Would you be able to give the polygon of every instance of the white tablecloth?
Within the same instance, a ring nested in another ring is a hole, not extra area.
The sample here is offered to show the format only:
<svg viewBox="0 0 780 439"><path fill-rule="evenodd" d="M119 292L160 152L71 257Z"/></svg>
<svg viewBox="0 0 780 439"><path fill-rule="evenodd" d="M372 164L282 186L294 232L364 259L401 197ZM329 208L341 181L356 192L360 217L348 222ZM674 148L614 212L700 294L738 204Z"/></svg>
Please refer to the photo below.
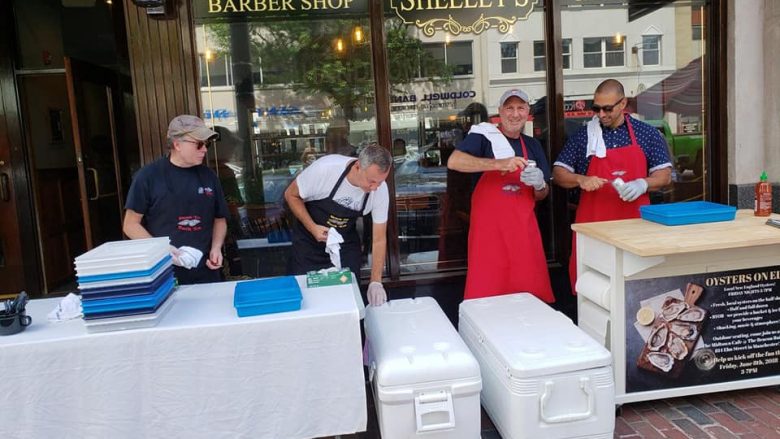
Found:
<svg viewBox="0 0 780 439"><path fill-rule="evenodd" d="M0 437L39 438L262 438L285 439L320 437L366 430L366 403L360 339L358 306L352 286L325 287L308 290L302 286L303 300L301 311L238 319L232 304L234 282L180 287L172 308L157 327L88 335L81 319L59 323L47 323L46 315L60 299L31 300L27 308L34 321L23 333L0 338Z"/></svg>

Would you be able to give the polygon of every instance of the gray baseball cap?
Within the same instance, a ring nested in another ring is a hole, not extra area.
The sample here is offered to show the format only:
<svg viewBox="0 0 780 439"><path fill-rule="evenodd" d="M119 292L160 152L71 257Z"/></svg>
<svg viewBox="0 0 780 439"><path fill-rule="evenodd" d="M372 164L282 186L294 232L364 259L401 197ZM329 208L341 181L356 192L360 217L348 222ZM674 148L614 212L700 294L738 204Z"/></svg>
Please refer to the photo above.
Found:
<svg viewBox="0 0 780 439"><path fill-rule="evenodd" d="M499 100L498 107L500 108L503 106L507 99L514 96L519 98L526 103L530 103L528 95L524 91L520 89L511 89L504 92L501 96Z"/></svg>
<svg viewBox="0 0 780 439"><path fill-rule="evenodd" d="M171 120L168 128L167 137L170 138L188 135L199 141L205 141L213 137L218 135L218 133L208 128L203 120L197 116L189 115L180 115Z"/></svg>

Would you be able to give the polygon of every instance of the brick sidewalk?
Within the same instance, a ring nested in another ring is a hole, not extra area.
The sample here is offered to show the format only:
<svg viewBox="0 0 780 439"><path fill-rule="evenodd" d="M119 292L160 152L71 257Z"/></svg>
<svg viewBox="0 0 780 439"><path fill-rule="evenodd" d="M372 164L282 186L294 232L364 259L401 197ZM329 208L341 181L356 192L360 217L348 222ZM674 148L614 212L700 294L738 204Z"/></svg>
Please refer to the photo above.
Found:
<svg viewBox="0 0 780 439"><path fill-rule="evenodd" d="M679 439L691 438L696 439L767 439L780 438L780 392L776 386L746 390L718 393L622 405L620 414L616 420L615 438L628 439L660 439L664 438Z"/></svg>
<svg viewBox="0 0 780 439"><path fill-rule="evenodd" d="M758 388L628 404L622 406L616 421L614 439L780 439L780 387L775 387ZM368 431L354 435L342 436L343 439L380 439L376 422L376 415L370 391L368 388ZM502 439L483 410L481 439Z"/></svg>

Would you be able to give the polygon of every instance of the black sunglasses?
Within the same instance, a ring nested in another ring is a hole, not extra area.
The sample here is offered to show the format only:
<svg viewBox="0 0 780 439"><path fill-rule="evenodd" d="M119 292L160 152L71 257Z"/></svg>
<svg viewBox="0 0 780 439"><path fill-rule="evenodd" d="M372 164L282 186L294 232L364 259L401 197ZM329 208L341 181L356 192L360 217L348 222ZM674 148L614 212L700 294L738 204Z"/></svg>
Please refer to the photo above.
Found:
<svg viewBox="0 0 780 439"><path fill-rule="evenodd" d="M195 145L196 145L197 149L206 148L210 147L210 142L198 141L186 139L180 139L181 142L189 143Z"/></svg>
<svg viewBox="0 0 780 439"><path fill-rule="evenodd" d="M602 110L606 113L608 113L612 112L614 108L620 104L623 100L625 98L620 98L615 104L603 106L598 105L594 104L591 106L591 110L595 113L597 114L601 112Z"/></svg>

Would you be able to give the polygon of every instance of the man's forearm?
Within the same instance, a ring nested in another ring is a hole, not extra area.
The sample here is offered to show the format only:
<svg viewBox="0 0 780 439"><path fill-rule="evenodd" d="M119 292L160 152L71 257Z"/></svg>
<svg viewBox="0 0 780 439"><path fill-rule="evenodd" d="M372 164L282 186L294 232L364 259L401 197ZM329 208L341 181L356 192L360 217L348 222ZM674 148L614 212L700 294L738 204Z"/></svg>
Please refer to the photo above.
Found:
<svg viewBox="0 0 780 439"><path fill-rule="evenodd" d="M648 185L648 191L655 191L667 186L671 183L671 166L666 168L660 169L653 172L646 178Z"/></svg>
<svg viewBox="0 0 780 439"><path fill-rule="evenodd" d="M305 206L303 199L295 195L287 195L286 193L285 198L289 207L293 214L301 223L307 230L311 231L312 226L316 224L315 223L308 212Z"/></svg>
<svg viewBox="0 0 780 439"><path fill-rule="evenodd" d="M215 218L213 228L211 249L221 249L224 243L226 237L227 231L227 225L226 218Z"/></svg>
<svg viewBox="0 0 780 439"><path fill-rule="evenodd" d="M372 261L370 281L381 282L383 274L386 255L386 239L379 241L374 241L372 244Z"/></svg>
<svg viewBox="0 0 780 439"><path fill-rule="evenodd" d="M469 173L489 171L495 169L495 159L476 157L461 151L455 150L448 160L447 167L452 170Z"/></svg>
<svg viewBox="0 0 780 439"><path fill-rule="evenodd" d="M544 199L548 194L550 189L549 188L549 184L548 184L540 191L534 190L534 192L535 200L538 201Z"/></svg>
<svg viewBox="0 0 780 439"><path fill-rule="evenodd" d="M562 167L558 166L554 166L553 171L553 182L559 186L567 189L579 187L580 183L581 175L572 172Z"/></svg>

